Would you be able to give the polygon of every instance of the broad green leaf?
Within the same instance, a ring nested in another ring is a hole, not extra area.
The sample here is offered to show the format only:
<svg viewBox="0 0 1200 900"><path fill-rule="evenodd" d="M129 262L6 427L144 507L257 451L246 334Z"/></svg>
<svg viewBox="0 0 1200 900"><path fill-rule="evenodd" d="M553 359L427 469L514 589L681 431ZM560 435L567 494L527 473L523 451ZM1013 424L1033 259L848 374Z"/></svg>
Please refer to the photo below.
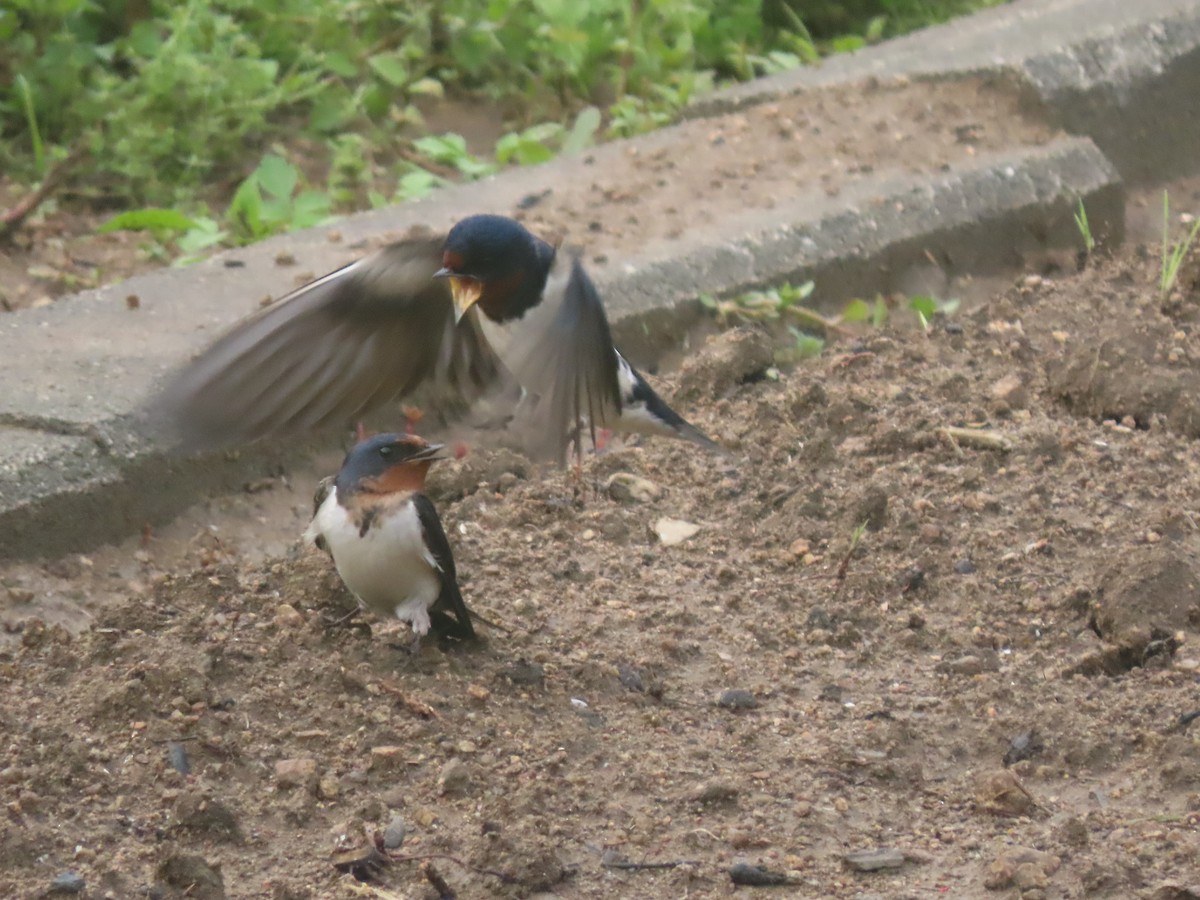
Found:
<svg viewBox="0 0 1200 900"><path fill-rule="evenodd" d="M563 142L561 151L565 154L573 154L581 151L594 143L595 135L601 123L601 112L594 106L589 106L582 110L576 118L571 130Z"/></svg>
<svg viewBox="0 0 1200 900"><path fill-rule="evenodd" d="M354 78L358 73L358 65L348 56L339 50L333 50L323 54L323 61L326 68L332 73L345 78Z"/></svg>
<svg viewBox="0 0 1200 900"><path fill-rule="evenodd" d="M380 78L393 87L402 87L407 83L409 76L404 60L397 53L385 53L374 55L368 59L368 65Z"/></svg>
<svg viewBox="0 0 1200 900"><path fill-rule="evenodd" d="M275 198L284 199L290 198L298 182L299 172L294 166L278 155L270 154L263 158L252 177L256 180L260 187L268 194Z"/></svg>
<svg viewBox="0 0 1200 900"><path fill-rule="evenodd" d="M854 299L847 304L842 314L843 320L849 322L864 322L870 319L872 311L870 306L865 300L859 299Z"/></svg>

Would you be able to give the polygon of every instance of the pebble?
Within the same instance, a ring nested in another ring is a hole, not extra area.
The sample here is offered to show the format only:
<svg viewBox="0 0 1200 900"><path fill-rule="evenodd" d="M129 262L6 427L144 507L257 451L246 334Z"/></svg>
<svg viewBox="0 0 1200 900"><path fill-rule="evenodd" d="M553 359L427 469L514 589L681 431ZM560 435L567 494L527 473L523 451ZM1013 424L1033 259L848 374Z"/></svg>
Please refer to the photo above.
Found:
<svg viewBox="0 0 1200 900"><path fill-rule="evenodd" d="M956 659L939 663L936 667L936 671L951 674L965 676L973 676L981 674L984 670L983 662L979 657L972 655L967 655Z"/></svg>
<svg viewBox="0 0 1200 900"><path fill-rule="evenodd" d="M663 491L661 487L649 479L627 472L618 472L611 476L605 484L605 488L611 498L621 503L650 503L662 497Z"/></svg>
<svg viewBox="0 0 1200 900"><path fill-rule="evenodd" d="M1012 772L1004 769L981 772L975 779L975 802L985 811L1000 815L1020 816L1028 813L1036 804L1032 797L1020 783Z"/></svg>
<svg viewBox="0 0 1200 900"><path fill-rule="evenodd" d="M740 792L740 788L732 782L716 780L704 783L691 793L689 799L695 802L705 804L718 804L735 802Z"/></svg>
<svg viewBox="0 0 1200 900"><path fill-rule="evenodd" d="M720 707L728 709L755 709L760 705L756 696L750 691L742 689L730 689L723 692L716 701Z"/></svg>
<svg viewBox="0 0 1200 900"><path fill-rule="evenodd" d="M53 880L48 891L51 894L78 894L83 892L86 886L85 878L70 870L57 875Z"/></svg>
<svg viewBox="0 0 1200 900"><path fill-rule="evenodd" d="M429 828L437 819L436 813L426 807L422 807L417 810L413 817L417 824L423 828Z"/></svg>
<svg viewBox="0 0 1200 900"><path fill-rule="evenodd" d="M1008 847L990 864L985 880L985 887L991 890L999 890L1014 884L1023 890L1040 888L1045 886L1047 878L1055 873L1061 864L1060 857L1034 849L1019 847Z"/></svg>
<svg viewBox="0 0 1200 900"><path fill-rule="evenodd" d="M386 828L383 835L383 841L385 849L390 850L395 850L401 847L405 839L407 832L407 828L403 819L399 816L393 816Z"/></svg>
<svg viewBox="0 0 1200 900"><path fill-rule="evenodd" d="M973 562L968 558L963 558L954 563L953 568L956 573L962 575L969 575L975 573L977 569Z"/></svg>
<svg viewBox="0 0 1200 900"><path fill-rule="evenodd" d="M403 762L405 752L403 746L389 745L383 745L370 748L370 769L384 769L396 767Z"/></svg>
<svg viewBox="0 0 1200 900"><path fill-rule="evenodd" d="M340 786L338 781L333 775L326 775L321 777L318 783L317 790L318 796L322 799L328 801L335 800L340 792Z"/></svg>
<svg viewBox="0 0 1200 900"><path fill-rule="evenodd" d="M699 532L701 526L687 521L668 517L662 517L655 522L653 529L663 546L669 547L679 545Z"/></svg>
<svg viewBox="0 0 1200 900"><path fill-rule="evenodd" d="M467 695L477 702L485 702L491 697L491 692L483 686L472 683L467 686Z"/></svg>
<svg viewBox="0 0 1200 900"><path fill-rule="evenodd" d="M34 598L35 594L33 590L21 587L8 587L7 594L9 599L14 605L30 603Z"/></svg>
<svg viewBox="0 0 1200 900"><path fill-rule="evenodd" d="M304 625L304 618L294 607L286 603L277 605L273 620L276 625L282 627L295 628Z"/></svg>
<svg viewBox="0 0 1200 900"><path fill-rule="evenodd" d="M1045 748L1035 729L1031 729L1018 735L1011 740L1010 745L1004 756L1003 761L1006 767L1018 762L1031 758L1041 752Z"/></svg>
<svg viewBox="0 0 1200 900"><path fill-rule="evenodd" d="M465 793L470 784L470 772L467 766L460 760L451 758L442 768L437 780L439 793L443 795L453 795Z"/></svg>
<svg viewBox="0 0 1200 900"><path fill-rule="evenodd" d="M305 786L316 776L317 768L317 761L312 758L295 758L277 761L275 765L275 774L277 783L282 786L292 787Z"/></svg>
<svg viewBox="0 0 1200 900"><path fill-rule="evenodd" d="M185 746L177 742L172 741L167 743L167 754L168 762L174 770L183 775L190 774L190 764Z"/></svg>
<svg viewBox="0 0 1200 900"><path fill-rule="evenodd" d="M895 869L900 868L904 865L906 858L903 852L889 848L880 848L872 850L858 851L846 854L843 859L849 867L857 871L870 872L885 869Z"/></svg>

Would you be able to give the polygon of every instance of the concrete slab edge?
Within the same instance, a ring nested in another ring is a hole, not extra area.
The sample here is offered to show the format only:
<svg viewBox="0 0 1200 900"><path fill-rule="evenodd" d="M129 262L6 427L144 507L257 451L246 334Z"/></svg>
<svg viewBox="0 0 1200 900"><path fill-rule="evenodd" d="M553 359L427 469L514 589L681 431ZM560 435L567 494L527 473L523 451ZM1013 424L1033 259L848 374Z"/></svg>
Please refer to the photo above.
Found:
<svg viewBox="0 0 1200 900"><path fill-rule="evenodd" d="M1000 154L915 183L909 178L865 183L815 211L803 201L778 209L734 242L695 247L678 257L611 274L600 282L621 347L635 358L651 358L665 346L673 346L702 313L700 293L731 294L789 280L817 279L817 303L830 311L847 298L889 290L906 267L934 258L950 272L997 271L1020 261L1014 255L1078 241L1071 215L1077 198L1084 198L1097 236L1118 243L1122 237L1124 196L1119 176L1100 151L1087 139L1066 139L1049 145ZM205 496L239 489L247 480L282 471L303 459L313 446L255 448L196 459L168 455L141 438L135 423L110 419L93 434L25 433L23 449L1 463L13 473L0 497L0 560L51 557L116 542L167 520Z"/></svg>

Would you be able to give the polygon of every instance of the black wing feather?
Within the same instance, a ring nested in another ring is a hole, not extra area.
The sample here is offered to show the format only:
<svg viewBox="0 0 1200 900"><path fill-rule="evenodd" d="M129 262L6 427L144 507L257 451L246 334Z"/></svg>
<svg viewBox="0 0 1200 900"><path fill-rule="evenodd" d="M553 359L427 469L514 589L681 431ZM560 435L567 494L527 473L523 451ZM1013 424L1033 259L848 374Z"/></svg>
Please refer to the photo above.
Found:
<svg viewBox="0 0 1200 900"><path fill-rule="evenodd" d="M471 620L471 615L464 602L458 585L456 568L451 549L438 514L431 500L423 494L413 494L413 501L422 527L425 544L440 568L441 593L430 610L432 622L440 631L448 636L460 639L475 639L476 635ZM453 619L444 613L453 613ZM433 615L440 612L442 616Z"/></svg>
<svg viewBox="0 0 1200 900"><path fill-rule="evenodd" d="M594 444L596 428L619 417L621 405L617 357L602 299L577 257L572 259L560 299L547 296L547 302L558 302L557 310L545 326L532 332L515 356L514 373L526 390L537 398L533 439L535 452L557 456L562 461L570 444L579 456L584 429L589 430Z"/></svg>
<svg viewBox="0 0 1200 900"><path fill-rule="evenodd" d="M507 371L483 336L474 309L455 327L451 295L446 281L431 277L441 264L442 237L399 241L301 288L234 327L176 375L154 403L152 416L169 421L190 448L213 447L347 424L384 403L427 386L450 405L465 409L507 377Z"/></svg>

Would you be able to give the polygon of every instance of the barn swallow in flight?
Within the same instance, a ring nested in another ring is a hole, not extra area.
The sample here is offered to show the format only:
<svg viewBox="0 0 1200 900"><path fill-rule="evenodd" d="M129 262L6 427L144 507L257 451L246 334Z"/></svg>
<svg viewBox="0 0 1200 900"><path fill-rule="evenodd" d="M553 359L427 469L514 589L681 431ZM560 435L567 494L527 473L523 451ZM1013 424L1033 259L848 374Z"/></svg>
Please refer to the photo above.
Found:
<svg viewBox="0 0 1200 900"><path fill-rule="evenodd" d="M562 254L511 218L478 214L458 222L444 237L404 239L316 280L234 327L174 377L159 399L158 410L173 421L191 446L219 446L350 423L390 400L410 397L419 389L445 421L460 416L487 398L503 398L506 422L518 430L526 449L537 456L564 458L569 447L581 453L581 435L601 429L676 437L722 453L721 448L671 409L614 346L601 298L577 256Z"/></svg>
<svg viewBox="0 0 1200 900"><path fill-rule="evenodd" d="M459 639L475 639L475 632L459 589L453 556L437 511L423 491L426 475L443 448L414 435L378 434L359 443L348 453L338 474L322 482L314 501L314 518L304 534L305 540L330 553L341 578L363 607L383 617L395 617L410 624L418 641L432 629L442 635Z"/></svg>

